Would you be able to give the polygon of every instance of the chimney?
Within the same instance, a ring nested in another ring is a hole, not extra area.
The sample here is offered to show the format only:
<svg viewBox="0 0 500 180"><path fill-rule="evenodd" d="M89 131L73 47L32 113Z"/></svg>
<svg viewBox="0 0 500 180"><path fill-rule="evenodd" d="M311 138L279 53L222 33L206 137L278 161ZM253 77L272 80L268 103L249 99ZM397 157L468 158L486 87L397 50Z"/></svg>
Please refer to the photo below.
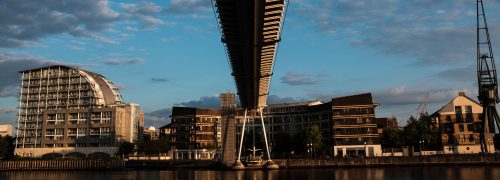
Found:
<svg viewBox="0 0 500 180"><path fill-rule="evenodd" d="M465 96L465 92L461 91L463 92L458 92L458 95L461 96Z"/></svg>

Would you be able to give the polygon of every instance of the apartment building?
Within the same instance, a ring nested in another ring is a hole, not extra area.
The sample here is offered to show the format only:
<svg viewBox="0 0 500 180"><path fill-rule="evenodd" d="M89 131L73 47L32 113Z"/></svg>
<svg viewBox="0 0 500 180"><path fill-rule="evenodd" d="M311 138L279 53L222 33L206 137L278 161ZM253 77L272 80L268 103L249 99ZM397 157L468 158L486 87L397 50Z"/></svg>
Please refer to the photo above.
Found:
<svg viewBox="0 0 500 180"><path fill-rule="evenodd" d="M464 92L459 92L457 97L456 97L447 104L431 115L432 119L439 122L439 127L441 134L441 139L443 146L443 152L446 154L466 154L479 153L481 152L480 137L481 118L483 110L482 106L474 100L466 96ZM493 138L487 140L488 148L489 152L494 152Z"/></svg>
<svg viewBox="0 0 500 180"><path fill-rule="evenodd" d="M112 156L117 150L118 144L122 141L133 142L141 139L144 122L144 114L138 104L125 104L117 87L112 82L101 75L81 69L62 65L55 65L21 71L21 79L19 91L19 101L17 118L16 145L15 154L28 157L40 157L48 154L64 156L68 154L74 156L82 157L91 154Z"/></svg>
<svg viewBox="0 0 500 180"><path fill-rule="evenodd" d="M173 107L172 112L170 128L171 130L171 148L173 152L174 159L213 159L221 145L221 127L218 125L221 118L221 114L220 109L206 109L186 107Z"/></svg>
<svg viewBox="0 0 500 180"><path fill-rule="evenodd" d="M372 101L371 93L365 93L356 95L334 98L331 101L333 133L333 148L334 156L365 156L369 157L382 155L382 151L379 139L380 139L380 135L378 132L378 124L376 124L375 109L378 105Z"/></svg>

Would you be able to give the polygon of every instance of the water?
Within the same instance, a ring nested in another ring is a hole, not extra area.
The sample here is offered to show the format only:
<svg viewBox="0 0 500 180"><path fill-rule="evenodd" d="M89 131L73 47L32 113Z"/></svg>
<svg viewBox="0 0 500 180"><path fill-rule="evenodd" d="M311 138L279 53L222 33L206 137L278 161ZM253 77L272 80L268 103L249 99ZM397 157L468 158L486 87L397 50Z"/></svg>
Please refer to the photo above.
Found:
<svg viewBox="0 0 500 180"><path fill-rule="evenodd" d="M378 168L339 168L305 169L287 169L271 171L264 171L260 170L250 171L228 171L206 170L146 170L112 171L20 171L0 172L0 179L27 180L32 179L55 180L97 180L144 179L150 180L158 179L178 179L201 180L212 179L243 180L278 179L301 180L319 180L324 179L347 180L381 179L388 180L422 180L426 179L439 180L439 179L446 180L500 180L500 166L482 167L475 166L469 167L462 166L460 167L400 167Z"/></svg>

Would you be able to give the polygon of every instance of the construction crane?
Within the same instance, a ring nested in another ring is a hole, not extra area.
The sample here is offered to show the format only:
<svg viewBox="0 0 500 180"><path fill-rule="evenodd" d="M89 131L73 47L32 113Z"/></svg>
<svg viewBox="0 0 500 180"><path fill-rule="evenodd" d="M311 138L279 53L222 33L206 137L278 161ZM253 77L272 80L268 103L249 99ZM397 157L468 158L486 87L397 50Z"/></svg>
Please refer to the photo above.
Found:
<svg viewBox="0 0 500 180"><path fill-rule="evenodd" d="M483 0L477 0L477 62L478 94L478 98L483 108L483 113L481 119L480 135L481 151L484 153L489 153L495 131L495 124L500 131L500 119L495 105L500 101L498 94L498 87L495 63L486 18L483 2Z"/></svg>
<svg viewBox="0 0 500 180"><path fill-rule="evenodd" d="M416 119L417 118L427 113L428 113L428 106L430 93L428 93L430 92L426 93L426 95L422 97L422 101L421 101L413 115Z"/></svg>

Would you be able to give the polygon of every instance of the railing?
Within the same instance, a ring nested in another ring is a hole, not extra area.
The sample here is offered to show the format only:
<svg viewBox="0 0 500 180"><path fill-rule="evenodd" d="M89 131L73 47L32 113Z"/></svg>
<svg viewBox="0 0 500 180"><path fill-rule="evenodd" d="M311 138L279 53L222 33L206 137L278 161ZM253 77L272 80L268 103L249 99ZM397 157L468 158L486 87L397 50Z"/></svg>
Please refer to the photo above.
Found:
<svg viewBox="0 0 500 180"><path fill-rule="evenodd" d="M93 170L116 169L121 169L125 167L125 162L122 160L113 159L109 160L32 160L10 161L0 161L0 171L25 170L87 170L91 169Z"/></svg>

